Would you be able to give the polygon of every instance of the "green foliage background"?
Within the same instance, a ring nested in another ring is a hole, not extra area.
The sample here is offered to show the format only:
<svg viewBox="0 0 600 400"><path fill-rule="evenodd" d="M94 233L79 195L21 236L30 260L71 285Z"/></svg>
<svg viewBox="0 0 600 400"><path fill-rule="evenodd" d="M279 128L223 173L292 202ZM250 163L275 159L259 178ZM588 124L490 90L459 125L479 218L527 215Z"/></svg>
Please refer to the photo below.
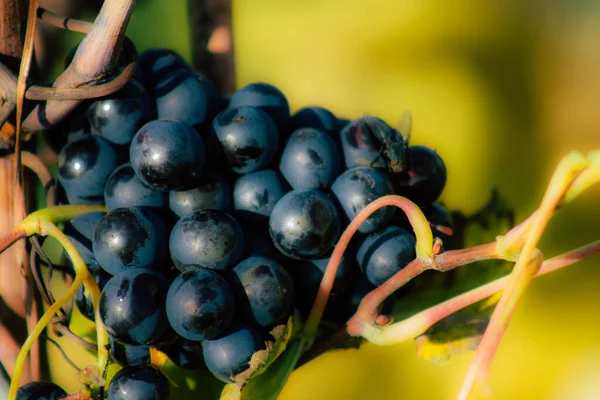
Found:
<svg viewBox="0 0 600 400"><path fill-rule="evenodd" d="M448 185L442 199L448 207L470 213L482 205L496 186L522 220L536 205L557 162L570 150L588 151L600 147L600 45L600 3L588 1L523 1L483 2L475 0L440 1L350 0L234 0L234 27L238 86L260 79L277 85L288 97L293 109L312 104L328 107L341 117L355 118L369 112L396 124L404 108L412 111L414 123L412 143L433 146L444 158L448 167ZM501 345L491 373L492 399L590 399L599 397L600 344L598 306L600 302L600 261L598 257L535 281L523 301ZM329 353L294 372L280 399L285 400L320 399L455 399L473 353L459 354L443 367L418 359L413 341L392 347L365 346L361 349ZM190 59L190 42L185 0L141 0L127 32L141 50L161 46L172 47ZM599 186L559 212L544 236L541 249L550 257L600 237ZM63 372L60 381L74 385L72 374Z"/></svg>

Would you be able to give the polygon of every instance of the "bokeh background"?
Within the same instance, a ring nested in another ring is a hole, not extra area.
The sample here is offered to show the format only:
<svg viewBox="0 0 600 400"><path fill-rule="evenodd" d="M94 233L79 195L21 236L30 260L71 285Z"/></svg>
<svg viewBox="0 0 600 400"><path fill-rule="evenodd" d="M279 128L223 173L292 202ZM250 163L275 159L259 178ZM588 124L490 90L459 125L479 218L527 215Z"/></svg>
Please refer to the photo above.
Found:
<svg viewBox="0 0 600 400"><path fill-rule="evenodd" d="M238 86L258 80L274 84L286 94L294 110L307 105L325 106L341 117L356 118L366 113L379 116L395 125L406 108L412 112L414 125L412 143L432 146L444 157L448 168L448 184L441 200L450 208L469 213L482 206L496 187L521 220L534 209L556 164L567 152L600 149L600 2L551 0L484 2L473 0L440 1L382 0L233 0L234 37ZM599 256L536 280L524 298L502 342L491 372L492 399L600 399L600 260ZM388 347L365 345L362 349L329 353L295 371L281 396L282 400L326 399L455 399L473 354L458 354L442 367L417 358L414 342ZM172 47L190 60L191 48L186 0L140 0L127 32L141 51L151 47ZM555 215L540 245L547 258L600 238L600 187L596 187ZM69 35L61 47L66 53L78 37Z"/></svg>

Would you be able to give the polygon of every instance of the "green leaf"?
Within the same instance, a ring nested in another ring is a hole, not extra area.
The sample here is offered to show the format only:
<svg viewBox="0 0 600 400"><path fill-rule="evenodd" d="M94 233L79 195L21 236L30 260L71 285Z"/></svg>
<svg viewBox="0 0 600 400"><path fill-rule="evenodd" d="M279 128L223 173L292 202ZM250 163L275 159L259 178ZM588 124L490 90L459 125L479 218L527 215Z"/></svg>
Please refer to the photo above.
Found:
<svg viewBox="0 0 600 400"><path fill-rule="evenodd" d="M401 320L464 292L508 274L513 264L499 260L491 260L463 266L447 272L427 271L403 288L392 297L391 316L396 320ZM487 325L495 304L499 298L494 297L466 308L440 321L416 339L417 350L420 357L436 363L444 363L454 354L475 349ZM512 212L495 192L488 204L476 214L468 217L458 213L453 213L454 223L454 234L452 240L452 248L464 248L494 241L497 235L503 234L514 225Z"/></svg>
<svg viewBox="0 0 600 400"><path fill-rule="evenodd" d="M270 388L262 388L263 384L257 385L251 385L256 380L271 380L273 374L267 374L277 361L279 357L286 349L291 339L297 335L301 328L302 322L297 312L289 318L286 324L277 326L270 331L273 340L265 342L266 348L254 354L251 359L247 370L239 374L234 377L234 383L225 385L221 394L221 400L231 400L257 398L255 393L260 386L261 393L264 389L268 392ZM280 378L274 380L278 382ZM287 374L284 379L287 380ZM262 376L267 376L262 379Z"/></svg>

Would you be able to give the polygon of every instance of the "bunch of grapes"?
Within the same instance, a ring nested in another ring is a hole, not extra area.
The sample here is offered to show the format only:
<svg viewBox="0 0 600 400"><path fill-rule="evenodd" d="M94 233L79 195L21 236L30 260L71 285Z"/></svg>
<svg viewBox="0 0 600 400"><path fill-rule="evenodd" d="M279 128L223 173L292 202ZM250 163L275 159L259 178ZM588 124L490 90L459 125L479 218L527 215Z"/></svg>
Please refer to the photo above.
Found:
<svg viewBox="0 0 600 400"><path fill-rule="evenodd" d="M169 395L169 382L159 370L151 366L151 347L161 349L181 368L206 368L217 378L228 383L248 368L252 355L263 349L273 327L284 324L294 312L306 317L310 311L332 251L345 227L365 206L384 195L399 194L418 204L434 227L451 226L449 213L436 202L446 183L446 168L440 156L431 148L408 145L408 138L379 118L367 115L351 121L339 118L323 107L306 107L291 115L287 99L279 89L266 83L252 83L241 88L229 98L220 97L212 83L171 50L155 49L141 53L135 78L115 94L90 101L60 127L63 140L58 159L58 204L105 204L109 211L83 214L69 222L64 230L102 290L100 305L101 321L109 334L111 359L124 367L110 380L107 399L166 399ZM356 311L360 299L415 259L415 237L404 214L389 206L374 213L361 225L340 265L325 315L327 323L341 324ZM19 399L56 398L63 390L50 383L32 383L20 389ZM95 321L92 301L81 287L76 297L77 308L86 318ZM444 232L434 230L435 235L450 243Z"/></svg>

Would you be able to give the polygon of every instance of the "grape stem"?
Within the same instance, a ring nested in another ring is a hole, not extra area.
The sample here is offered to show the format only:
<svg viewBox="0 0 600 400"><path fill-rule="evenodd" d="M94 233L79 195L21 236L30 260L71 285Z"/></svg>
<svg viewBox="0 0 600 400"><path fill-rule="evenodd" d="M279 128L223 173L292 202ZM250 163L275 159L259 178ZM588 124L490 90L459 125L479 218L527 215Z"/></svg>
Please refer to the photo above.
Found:
<svg viewBox="0 0 600 400"><path fill-rule="evenodd" d="M404 320L383 328L371 330L368 340L379 345L394 345L417 337L421 335L437 322L464 308L474 304L492 295L505 289L509 281L509 275L478 287L427 309ZM543 262L534 277L539 277L576 263L590 256L600 253L600 240L586 245Z"/></svg>
<svg viewBox="0 0 600 400"><path fill-rule="evenodd" d="M383 328L380 333L376 333L369 340L381 345L392 345L416 338L424 333L436 323L458 311L485 299L503 290L507 284L508 276L506 276L483 285L450 299L424 310L404 320ZM545 275L583 260L600 252L600 240L547 260L543 262L535 278ZM350 337L345 328L340 328L334 334L315 344L309 351L305 353L300 361L300 366L307 363L333 348L342 344Z"/></svg>
<svg viewBox="0 0 600 400"><path fill-rule="evenodd" d="M83 213L107 210L102 206L93 206L71 205L69 206L60 206L37 211L31 214L22 221L12 232L22 232L27 236L35 235L50 236L54 238L60 243L71 260L76 273L74 281L65 294L47 309L30 333L20 350L16 360L9 390L9 400L15 400L17 392L28 354L34 343L54 317L56 312L75 295L80 285L84 284L86 290L90 293L94 307L95 313L98 353L98 367L103 371L108 363L108 336L102 324L99 313L100 290L95 280L88 270L83 260L73 245L64 233L58 229L54 223L67 221Z"/></svg>
<svg viewBox="0 0 600 400"><path fill-rule="evenodd" d="M492 361L505 331L516 309L518 302L543 263L543 255L536 247L547 225L555 210L567 193L577 177L590 166L590 160L580 153L573 152L567 155L556 168L540 205L530 222L528 231L512 272L509 277L501 297L491 316L489 324L485 331L466 376L458 396L458 400L466 400L477 385L482 385L486 383Z"/></svg>
<svg viewBox="0 0 600 400"><path fill-rule="evenodd" d="M77 20L69 17L59 16L45 9L40 7L37 13L37 17L41 20L47 23L56 27L71 31L82 33L88 33L92 26L91 22Z"/></svg>
<svg viewBox="0 0 600 400"><path fill-rule="evenodd" d="M352 237L367 218L380 208L387 206L396 206L404 211L415 233L416 239L416 252L418 264L424 268L433 264L433 236L429 223L420 208L410 200L401 196L389 195L380 198L367 205L351 222L341 236L329 260L324 276L322 280L314 303L303 331L304 342L302 346L305 350L311 346L330 294L340 261Z"/></svg>

